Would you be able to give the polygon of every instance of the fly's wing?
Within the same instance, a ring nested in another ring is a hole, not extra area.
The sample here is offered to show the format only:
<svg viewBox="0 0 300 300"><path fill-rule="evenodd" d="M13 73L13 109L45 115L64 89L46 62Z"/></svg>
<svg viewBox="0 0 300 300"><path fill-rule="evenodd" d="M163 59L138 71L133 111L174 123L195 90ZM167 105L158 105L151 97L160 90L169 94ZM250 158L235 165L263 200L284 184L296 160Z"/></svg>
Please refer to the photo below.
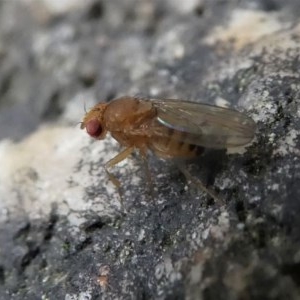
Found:
<svg viewBox="0 0 300 300"><path fill-rule="evenodd" d="M157 110L157 121L163 126L186 134L174 134L172 138L181 140L183 142L205 147L219 149L242 146L248 143L253 139L256 129L256 125L252 119L237 111L230 109L209 105L177 100L154 100L153 103ZM166 135L167 131L159 126L154 129L156 135L161 136Z"/></svg>

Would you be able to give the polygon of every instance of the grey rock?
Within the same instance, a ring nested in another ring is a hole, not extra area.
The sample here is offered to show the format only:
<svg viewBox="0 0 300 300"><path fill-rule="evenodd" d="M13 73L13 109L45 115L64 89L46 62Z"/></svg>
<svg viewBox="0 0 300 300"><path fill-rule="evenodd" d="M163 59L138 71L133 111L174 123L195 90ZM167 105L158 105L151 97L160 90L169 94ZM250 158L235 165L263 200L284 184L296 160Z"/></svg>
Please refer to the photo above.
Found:
<svg viewBox="0 0 300 300"><path fill-rule="evenodd" d="M138 1L134 0L118 1L67 1L62 8L53 1L2 1L0 9L0 96L0 286L0 299L267 299L299 299L299 234L300 190L298 186L300 163L299 140L300 118L299 52L300 42L299 1L191 1ZM120 151L117 144L110 138L103 141L93 141L75 125L84 117L84 102L88 110L96 102L109 100L122 95L135 95L176 98L235 107L252 117L258 123L255 141L242 153L210 152L189 165L191 172L215 191L226 203L222 206L218 205L207 195L187 183L184 177L171 161L161 161L151 155L149 159L155 190L154 200L149 197L142 167L136 154L112 171L122 182L125 211L121 208L117 192L106 176L102 165Z"/></svg>

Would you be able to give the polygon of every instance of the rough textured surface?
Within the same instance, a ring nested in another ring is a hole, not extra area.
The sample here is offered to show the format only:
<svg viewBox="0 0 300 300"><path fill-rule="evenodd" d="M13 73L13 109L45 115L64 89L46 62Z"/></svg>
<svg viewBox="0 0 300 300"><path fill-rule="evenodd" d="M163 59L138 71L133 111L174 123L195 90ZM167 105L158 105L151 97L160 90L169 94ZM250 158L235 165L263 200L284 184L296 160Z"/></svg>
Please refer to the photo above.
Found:
<svg viewBox="0 0 300 300"><path fill-rule="evenodd" d="M299 0L227 1L176 0L158 1L117 0L61 1L16 0L0 2L0 166L0 299L287 299L300 299L300 269L300 189L298 185L300 170L299 129L300 108L299 59L300 37ZM255 142L242 154L209 153L190 166L193 173L211 186L227 203L219 207L205 194L187 185L185 179L171 162L161 162L152 156L150 160L155 189L155 200L148 196L140 161L134 157L113 170L121 180L125 191L125 211L121 209L116 191L103 172L103 164L119 150L112 138L96 143L76 127L84 113L84 102L88 108L99 100L104 101L126 94L156 97L172 97L232 106L248 113L257 123L258 128Z"/></svg>

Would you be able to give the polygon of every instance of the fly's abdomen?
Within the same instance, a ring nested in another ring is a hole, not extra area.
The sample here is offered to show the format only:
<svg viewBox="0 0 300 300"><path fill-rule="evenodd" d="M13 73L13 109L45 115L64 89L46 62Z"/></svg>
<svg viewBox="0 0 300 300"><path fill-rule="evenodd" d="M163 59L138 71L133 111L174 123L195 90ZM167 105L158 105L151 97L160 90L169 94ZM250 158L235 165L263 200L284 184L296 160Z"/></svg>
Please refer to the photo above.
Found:
<svg viewBox="0 0 300 300"><path fill-rule="evenodd" d="M170 128L162 128L162 130L168 131L159 136L152 137L150 147L153 152L158 156L164 158L170 158L174 157L181 158L192 158L201 155L203 152L204 148L191 143L186 141L192 139L189 133L178 131L174 129Z"/></svg>

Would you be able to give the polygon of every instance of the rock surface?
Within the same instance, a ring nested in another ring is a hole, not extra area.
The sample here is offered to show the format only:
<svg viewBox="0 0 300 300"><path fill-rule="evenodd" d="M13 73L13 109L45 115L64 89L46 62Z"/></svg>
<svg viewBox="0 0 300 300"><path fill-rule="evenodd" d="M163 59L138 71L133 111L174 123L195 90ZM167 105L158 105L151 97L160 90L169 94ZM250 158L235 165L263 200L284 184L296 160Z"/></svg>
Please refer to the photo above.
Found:
<svg viewBox="0 0 300 300"><path fill-rule="evenodd" d="M17 0L0 2L0 167L0 299L252 299L299 299L300 271L300 188L298 184L300 175L300 107L299 60L300 38L299 1L293 0L283 2L278 0L248 1L227 0L221 1L198 0L178 1L97 0L81 1ZM84 114L84 105L88 108L98 101L107 101L122 95L177 98L235 107L251 116L258 123L255 142L243 153L209 153L190 165L193 174L209 184L227 204L219 206L204 193L187 184L185 178L173 164L150 157L150 163L155 189L154 200L148 195L143 170L136 155L113 169L125 189L124 210L120 205L118 194L104 172L103 165L120 150L111 137L101 142L91 140L78 126Z"/></svg>

